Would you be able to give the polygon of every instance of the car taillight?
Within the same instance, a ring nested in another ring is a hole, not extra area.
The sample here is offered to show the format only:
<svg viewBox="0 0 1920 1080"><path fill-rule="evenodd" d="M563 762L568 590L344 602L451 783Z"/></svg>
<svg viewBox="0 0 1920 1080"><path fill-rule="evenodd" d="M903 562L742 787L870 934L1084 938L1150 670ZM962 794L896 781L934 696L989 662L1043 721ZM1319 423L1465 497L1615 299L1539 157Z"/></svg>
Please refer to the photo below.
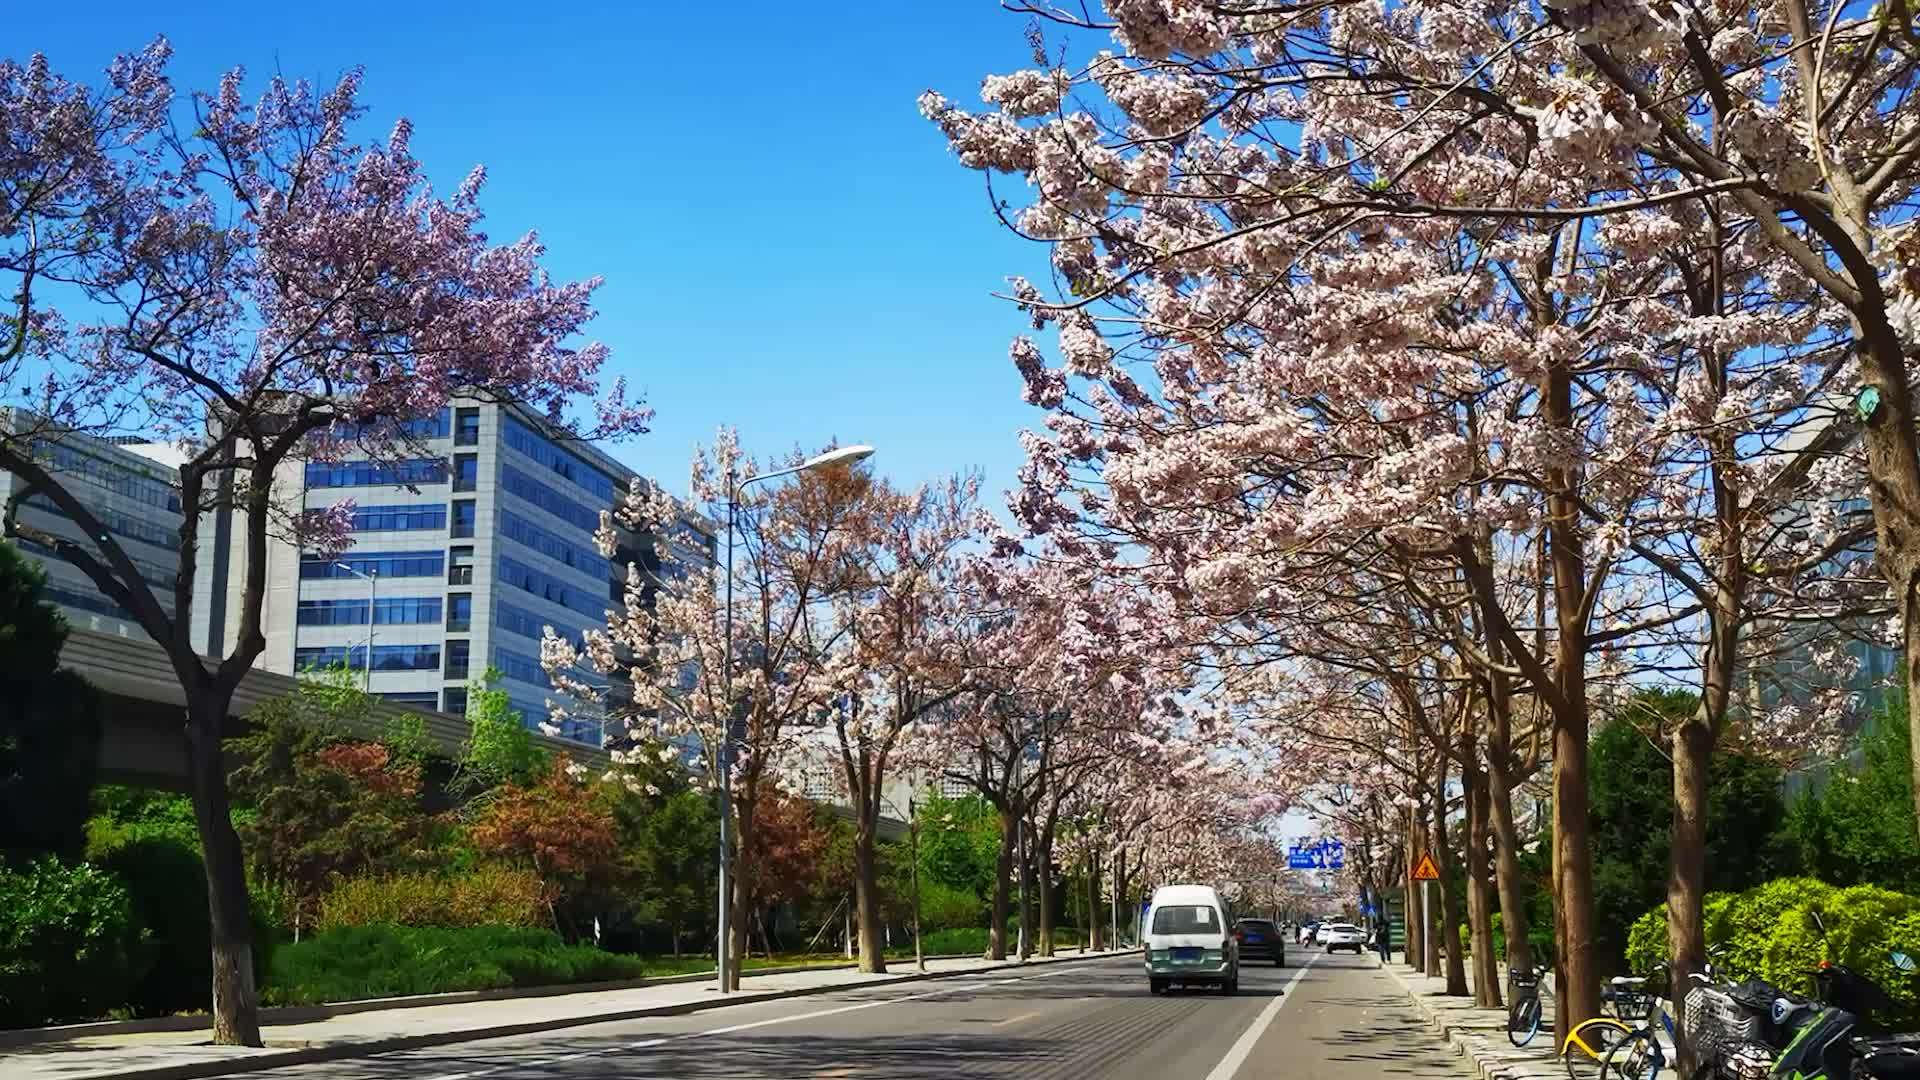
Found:
<svg viewBox="0 0 1920 1080"><path fill-rule="evenodd" d="M1245 938L1244 931L1236 930L1233 934L1233 940L1237 942L1244 942Z"/></svg>

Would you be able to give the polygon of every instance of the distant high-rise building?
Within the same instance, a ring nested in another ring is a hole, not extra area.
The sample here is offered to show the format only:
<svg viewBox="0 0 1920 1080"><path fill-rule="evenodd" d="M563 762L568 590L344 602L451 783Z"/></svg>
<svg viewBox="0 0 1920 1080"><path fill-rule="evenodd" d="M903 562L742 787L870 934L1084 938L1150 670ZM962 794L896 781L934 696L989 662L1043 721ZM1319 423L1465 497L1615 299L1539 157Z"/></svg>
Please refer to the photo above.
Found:
<svg viewBox="0 0 1920 1080"><path fill-rule="evenodd" d="M389 700L458 714L465 711L468 684L491 667L528 725L543 723L553 691L540 663L540 640L547 625L579 645L584 629L603 625L606 610L622 605L627 561L670 580L714 559L713 527L689 514L678 523L663 567L651 538L622 530L614 560L597 551L592 534L636 474L589 444L557 435L531 412L511 405L459 400L438 415L409 425L412 458L379 462L351 459L300 464L284 478L297 505L314 510L353 500L354 545L334 557L279 543L269 555L269 588L262 622L268 646L261 665L286 673L339 663L364 671L371 632L371 691ZM574 716L560 724L563 737L600 744L607 734L594 716ZM233 631L209 625L210 642ZM604 685L605 679L583 672L584 680Z"/></svg>
<svg viewBox="0 0 1920 1080"><path fill-rule="evenodd" d="M152 589L162 609L172 614L174 581L179 565L179 529L184 519L169 447L128 439L100 439L51 427L42 418L15 409L0 409L0 427L17 435L32 434L42 464L97 517L106 530L114 536ZM133 617L101 591L94 581L50 547L20 537L12 541L24 552L39 559L47 576L47 596L63 610L72 626L122 636L146 636ZM19 524L78 542L96 553L99 549L44 491L27 494L18 511ZM0 505L21 490L24 481L12 473L0 470Z"/></svg>

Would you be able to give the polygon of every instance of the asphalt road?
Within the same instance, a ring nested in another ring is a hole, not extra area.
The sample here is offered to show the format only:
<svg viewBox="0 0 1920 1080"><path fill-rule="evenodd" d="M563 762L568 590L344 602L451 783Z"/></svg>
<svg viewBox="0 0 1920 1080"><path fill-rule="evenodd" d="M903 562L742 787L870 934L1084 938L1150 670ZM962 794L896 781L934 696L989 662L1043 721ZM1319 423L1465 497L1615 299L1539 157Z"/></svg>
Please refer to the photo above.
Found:
<svg viewBox="0 0 1920 1080"><path fill-rule="evenodd" d="M553 1032L272 1071L267 1080L486 1080L628 1078L906 1080L923 1077L1017 1077L1023 1080L1240 1080L1396 1077L1464 1080L1472 1074L1418 1019L1400 987L1377 969L1377 959L1311 952L1289 956L1295 966L1247 965L1236 997L1196 989L1151 997L1136 956L912 983Z"/></svg>

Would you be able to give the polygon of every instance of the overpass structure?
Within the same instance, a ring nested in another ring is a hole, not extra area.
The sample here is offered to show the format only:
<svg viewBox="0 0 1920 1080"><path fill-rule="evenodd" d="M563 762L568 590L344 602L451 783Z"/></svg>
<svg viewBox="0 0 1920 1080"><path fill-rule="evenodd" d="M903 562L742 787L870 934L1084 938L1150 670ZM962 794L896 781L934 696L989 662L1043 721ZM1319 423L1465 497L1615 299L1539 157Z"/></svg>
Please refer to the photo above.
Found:
<svg viewBox="0 0 1920 1080"><path fill-rule="evenodd" d="M122 635L73 627L61 652L62 665L85 678L102 696L102 724L99 759L100 778L106 782L184 792L189 788L184 732L185 697L164 651L137 629ZM391 720L404 715L422 716L427 735L438 751L450 757L459 755L471 732L465 717L376 701L370 717L360 723L357 733L377 738ZM295 677L256 668L248 672L234 693L228 734L243 733L247 714L260 702L289 693L299 685ZM573 740L550 737L534 731L533 742L550 752L565 756L596 773L612 766L611 756L604 748ZM879 833L888 840L904 838L907 823L883 816ZM851 808L839 803L828 803L841 816L851 818Z"/></svg>

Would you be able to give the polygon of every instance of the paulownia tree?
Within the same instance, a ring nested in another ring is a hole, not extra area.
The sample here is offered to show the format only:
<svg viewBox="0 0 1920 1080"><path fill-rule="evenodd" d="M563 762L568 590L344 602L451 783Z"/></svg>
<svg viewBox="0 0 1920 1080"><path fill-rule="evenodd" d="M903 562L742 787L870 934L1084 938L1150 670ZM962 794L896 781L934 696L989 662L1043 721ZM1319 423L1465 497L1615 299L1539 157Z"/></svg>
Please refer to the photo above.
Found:
<svg viewBox="0 0 1920 1080"><path fill-rule="evenodd" d="M19 407L0 437L0 466L19 481L4 513L5 531L50 548L79 569L164 651L186 700L186 758L205 860L212 932L214 1040L223 1044L260 1044L243 862L231 819L222 750L234 688L262 654L268 539L276 530L319 549L344 545L347 504L313 515L280 498L274 480L284 465L353 452L387 462L408 455L407 422L433 416L457 394L527 403L575 435L642 431L645 417L615 386L588 432L566 421L564 408L579 395L593 394L606 349L568 343L588 322L596 281L554 284L538 265L544 250L533 234L500 246L480 230L480 168L443 197L429 188L403 118L383 142L361 142L358 70L325 91L274 77L253 104L242 98L242 71L230 71L215 90L176 98L165 70L171 47L163 39L115 61L97 87L57 76L44 57L0 62L0 287L9 308L0 322L0 403ZM89 472L57 464L80 437L136 434L178 445L178 574L151 582L88 492ZM218 515L232 515L240 549L234 643L226 656L203 660L189 631L202 568L202 530ZM74 522L84 542L29 525L17 512L27 498Z"/></svg>

